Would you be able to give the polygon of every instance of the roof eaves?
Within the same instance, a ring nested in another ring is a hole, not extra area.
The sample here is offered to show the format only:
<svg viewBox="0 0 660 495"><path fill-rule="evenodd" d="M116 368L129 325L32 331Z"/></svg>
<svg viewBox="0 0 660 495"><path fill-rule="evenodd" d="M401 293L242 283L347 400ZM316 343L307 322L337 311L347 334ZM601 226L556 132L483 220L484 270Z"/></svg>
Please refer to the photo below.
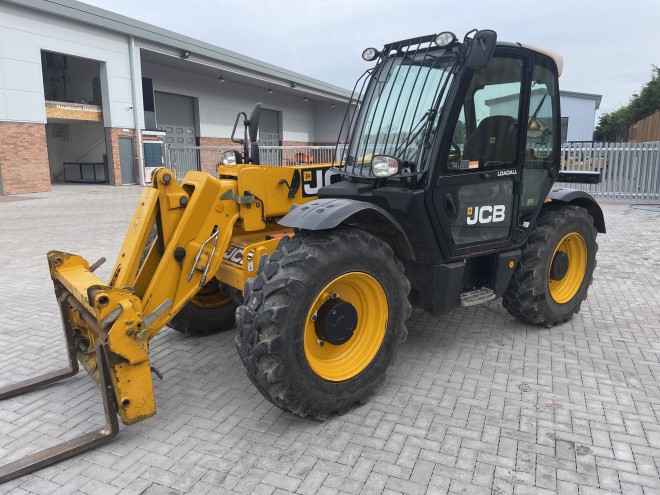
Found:
<svg viewBox="0 0 660 495"><path fill-rule="evenodd" d="M314 89L342 97L349 98L351 94L349 90L255 59L229 50L125 16L118 14L74 0L0 0L9 3L89 24L113 31L188 51L227 64L250 71L285 80Z"/></svg>

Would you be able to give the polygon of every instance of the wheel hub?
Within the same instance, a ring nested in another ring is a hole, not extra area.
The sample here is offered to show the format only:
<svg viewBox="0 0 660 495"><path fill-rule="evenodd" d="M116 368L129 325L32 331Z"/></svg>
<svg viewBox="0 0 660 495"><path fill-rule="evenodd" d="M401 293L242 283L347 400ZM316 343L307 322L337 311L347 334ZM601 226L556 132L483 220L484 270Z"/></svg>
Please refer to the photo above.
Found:
<svg viewBox="0 0 660 495"><path fill-rule="evenodd" d="M555 256L552 263L550 271L550 278L557 281L562 280L566 275L568 271L569 265L569 259L567 254L562 251L558 251Z"/></svg>
<svg viewBox="0 0 660 495"><path fill-rule="evenodd" d="M322 379L331 382L340 382L354 378L371 364L377 355L385 337L390 313L386 294L383 288L376 279L367 273L353 271L345 273L334 278L318 292L307 314L303 337L305 357L312 371Z"/></svg>
<svg viewBox="0 0 660 495"><path fill-rule="evenodd" d="M317 317L314 323L316 334L320 340L327 342L334 345L340 345L346 343L352 336L357 326L358 320L356 308L350 303L339 298L327 300L319 309L317 313Z"/></svg>

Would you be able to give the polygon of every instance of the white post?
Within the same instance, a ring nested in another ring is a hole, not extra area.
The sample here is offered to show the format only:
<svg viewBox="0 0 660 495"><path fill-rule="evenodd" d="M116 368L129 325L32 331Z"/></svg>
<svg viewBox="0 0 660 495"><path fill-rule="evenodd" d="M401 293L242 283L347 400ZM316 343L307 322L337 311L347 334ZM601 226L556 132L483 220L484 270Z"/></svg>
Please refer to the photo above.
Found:
<svg viewBox="0 0 660 495"><path fill-rule="evenodd" d="M134 124L137 142L139 185L146 186L144 163L144 155L142 137L142 131L144 128L144 111L143 106L142 83L140 53L138 44L133 36L129 36L129 47L131 75L131 85L133 102Z"/></svg>

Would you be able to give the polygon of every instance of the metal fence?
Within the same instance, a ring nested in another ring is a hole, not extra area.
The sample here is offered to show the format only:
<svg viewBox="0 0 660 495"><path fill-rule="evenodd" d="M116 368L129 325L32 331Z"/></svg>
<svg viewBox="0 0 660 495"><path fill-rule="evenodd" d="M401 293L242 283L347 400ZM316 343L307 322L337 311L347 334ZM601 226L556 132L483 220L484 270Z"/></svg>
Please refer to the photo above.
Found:
<svg viewBox="0 0 660 495"><path fill-rule="evenodd" d="M200 170L200 164L199 162L201 147L198 147L166 145L166 157L165 162L168 167L174 171L178 180L182 179L188 171L195 170Z"/></svg>
<svg viewBox="0 0 660 495"><path fill-rule="evenodd" d="M606 143L584 142L568 142L562 148L562 170L569 171L599 171L601 175L601 184L566 184L567 187L583 190L600 197L618 199L632 199L653 200L660 199L660 142L634 143Z"/></svg>
<svg viewBox="0 0 660 495"><path fill-rule="evenodd" d="M242 151L241 146L190 146L165 144L163 148L163 160L166 166L175 172L176 177L179 181L183 179L187 172L192 171L198 171L203 170L214 175L221 158L221 154L225 151L232 150Z"/></svg>
<svg viewBox="0 0 660 495"><path fill-rule="evenodd" d="M182 180L186 173L192 170L203 170L213 174L219 163L221 155L224 151L233 150L242 151L241 146L190 146L166 144L163 149L165 165L174 171L178 180ZM290 165L330 163L334 160L335 146L260 146L259 151L261 165L275 166Z"/></svg>
<svg viewBox="0 0 660 495"><path fill-rule="evenodd" d="M571 171L600 171L602 179L600 184L566 184L566 187L581 189L599 197L619 199L634 199L655 200L660 199L660 142L629 143L568 142L562 148L562 170ZM189 170L204 170L210 173L214 173L220 160L221 153L231 149L241 151L239 146L212 146L196 147L177 145L165 145L164 150L164 163L174 171L178 180L182 179ZM335 155L335 146L260 146L260 164L275 166L303 164L331 163Z"/></svg>
<svg viewBox="0 0 660 495"><path fill-rule="evenodd" d="M332 163L335 153L335 146L260 146L259 150L260 156L260 161L262 165L271 165L276 166L289 165Z"/></svg>

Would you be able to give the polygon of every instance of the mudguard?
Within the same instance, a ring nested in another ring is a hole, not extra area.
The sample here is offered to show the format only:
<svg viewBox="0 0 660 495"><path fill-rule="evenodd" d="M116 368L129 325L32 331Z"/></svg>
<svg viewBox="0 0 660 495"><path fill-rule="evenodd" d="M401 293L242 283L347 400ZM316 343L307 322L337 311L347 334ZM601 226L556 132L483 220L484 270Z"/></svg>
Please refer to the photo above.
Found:
<svg viewBox="0 0 660 495"><path fill-rule="evenodd" d="M587 210L594 220L594 226L598 233L606 233L604 217L602 210L594 198L586 192L574 189L561 187L554 187L550 192L547 197L553 203L557 203L572 204L583 207Z"/></svg>
<svg viewBox="0 0 660 495"><path fill-rule="evenodd" d="M278 223L282 226L308 230L321 230L332 229L343 223L352 222L358 223L370 230L378 224L384 223L390 227L388 234L394 233L395 241L395 249L398 256L404 260L414 260L414 252L409 239L401 225L389 212L371 203L349 199L324 198L301 205L294 205L287 215L281 218Z"/></svg>

